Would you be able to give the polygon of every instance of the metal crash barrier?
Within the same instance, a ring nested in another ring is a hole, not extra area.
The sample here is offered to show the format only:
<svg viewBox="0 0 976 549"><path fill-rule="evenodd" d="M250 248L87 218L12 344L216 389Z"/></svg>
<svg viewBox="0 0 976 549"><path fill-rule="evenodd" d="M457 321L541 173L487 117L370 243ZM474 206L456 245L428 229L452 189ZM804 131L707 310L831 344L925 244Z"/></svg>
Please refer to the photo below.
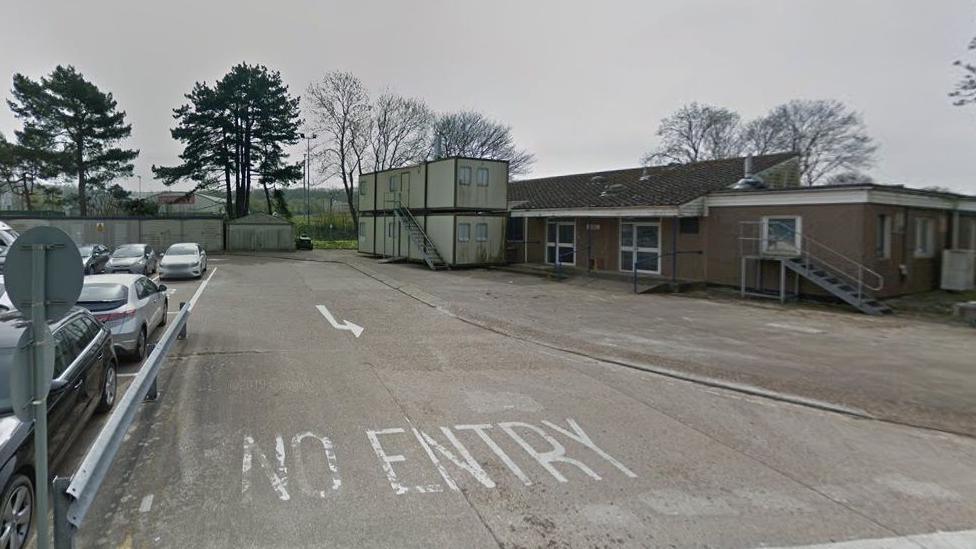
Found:
<svg viewBox="0 0 976 549"><path fill-rule="evenodd" d="M203 282L187 304L180 309L152 350L128 389L118 403L73 477L56 477L53 482L54 534L55 549L75 549L75 536L90 508L106 476L130 426L144 401L155 394L156 380L161 367L175 342L186 337L186 325L194 305L216 270ZM45 516L37 520L46 520Z"/></svg>

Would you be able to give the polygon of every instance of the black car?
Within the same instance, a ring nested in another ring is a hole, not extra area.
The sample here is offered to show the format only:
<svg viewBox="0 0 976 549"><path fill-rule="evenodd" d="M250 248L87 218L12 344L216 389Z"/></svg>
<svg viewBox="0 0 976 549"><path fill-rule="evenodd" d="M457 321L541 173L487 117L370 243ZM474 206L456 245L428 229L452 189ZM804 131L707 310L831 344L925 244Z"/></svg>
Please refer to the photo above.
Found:
<svg viewBox="0 0 976 549"><path fill-rule="evenodd" d="M100 244L86 244L78 247L82 259L82 263L84 274L95 274L104 272L108 261L111 255L111 252L108 247Z"/></svg>
<svg viewBox="0 0 976 549"><path fill-rule="evenodd" d="M75 308L61 320L50 325L55 341L55 371L48 398L48 442L51 470L64 458L70 445L95 411L108 411L115 404L117 388L116 360L109 331L86 310ZM9 409L0 409L0 547L21 547L30 539L34 509L34 443L32 422L21 422ZM0 377L7 380L18 342L29 325L18 311L0 313ZM0 401L6 400L9 384L0 385Z"/></svg>

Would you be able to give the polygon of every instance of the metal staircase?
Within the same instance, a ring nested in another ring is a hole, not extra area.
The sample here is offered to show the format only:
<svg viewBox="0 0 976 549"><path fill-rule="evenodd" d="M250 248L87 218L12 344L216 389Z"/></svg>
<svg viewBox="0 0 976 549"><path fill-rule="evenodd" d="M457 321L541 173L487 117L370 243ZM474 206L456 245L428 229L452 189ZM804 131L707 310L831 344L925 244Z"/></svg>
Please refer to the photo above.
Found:
<svg viewBox="0 0 976 549"><path fill-rule="evenodd" d="M436 247L425 232L420 226L415 218L408 208L398 203L393 210L396 217L402 228L407 231L410 239L420 252L424 261L431 270L449 269L449 267L440 254Z"/></svg>
<svg viewBox="0 0 976 549"><path fill-rule="evenodd" d="M741 291L744 295L748 293L746 287L747 264L750 260L758 262L757 276L761 277L761 262L766 259L780 262L780 298L785 301L787 289L786 271L791 271L866 314L875 315L889 314L894 311L873 296L884 286L884 279L879 273L800 232L785 224L778 224L774 230L769 229L771 222L740 221Z"/></svg>

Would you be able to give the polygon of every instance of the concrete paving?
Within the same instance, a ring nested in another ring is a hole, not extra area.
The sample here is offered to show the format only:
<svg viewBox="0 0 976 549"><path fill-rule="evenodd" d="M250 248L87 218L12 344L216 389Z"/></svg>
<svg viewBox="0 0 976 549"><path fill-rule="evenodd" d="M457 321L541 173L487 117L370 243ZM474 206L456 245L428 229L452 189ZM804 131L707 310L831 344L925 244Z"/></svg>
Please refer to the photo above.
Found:
<svg viewBox="0 0 976 549"><path fill-rule="evenodd" d="M301 257L352 262L411 293L419 291L421 300L432 294L434 303L458 316L513 336L591 356L664 371L672 371L749 386L828 403L887 420L976 436L976 333L969 327L898 317L876 317L821 307L784 306L761 300L743 301L713 300L677 295L634 295L627 292L626 284L596 280L592 286L579 280L566 284L526 275L480 269L432 272L415 265L379 264L355 253L318 251Z"/></svg>
<svg viewBox="0 0 976 549"><path fill-rule="evenodd" d="M843 541L891 540L920 546L948 531L965 544L976 539L970 529L976 522L976 441L970 438L849 417L645 373L545 347L476 326L343 265L235 257L222 264L195 308L191 337L175 350L159 381L163 399L147 407L131 432L80 534L79 547L744 547L813 545ZM324 305L340 326L347 320L366 328L360 336L332 325L315 306Z"/></svg>

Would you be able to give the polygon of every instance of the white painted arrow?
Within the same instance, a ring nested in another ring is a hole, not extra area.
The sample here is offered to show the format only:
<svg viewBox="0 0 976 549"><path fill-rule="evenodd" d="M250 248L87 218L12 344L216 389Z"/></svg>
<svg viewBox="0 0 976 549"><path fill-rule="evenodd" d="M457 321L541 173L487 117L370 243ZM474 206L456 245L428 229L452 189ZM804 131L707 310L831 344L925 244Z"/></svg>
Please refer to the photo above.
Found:
<svg viewBox="0 0 976 549"><path fill-rule="evenodd" d="M356 338L360 337L365 328L358 325L347 320L343 320L341 324L337 322L335 318L325 306L321 305L317 305L318 310L335 329L351 331Z"/></svg>

